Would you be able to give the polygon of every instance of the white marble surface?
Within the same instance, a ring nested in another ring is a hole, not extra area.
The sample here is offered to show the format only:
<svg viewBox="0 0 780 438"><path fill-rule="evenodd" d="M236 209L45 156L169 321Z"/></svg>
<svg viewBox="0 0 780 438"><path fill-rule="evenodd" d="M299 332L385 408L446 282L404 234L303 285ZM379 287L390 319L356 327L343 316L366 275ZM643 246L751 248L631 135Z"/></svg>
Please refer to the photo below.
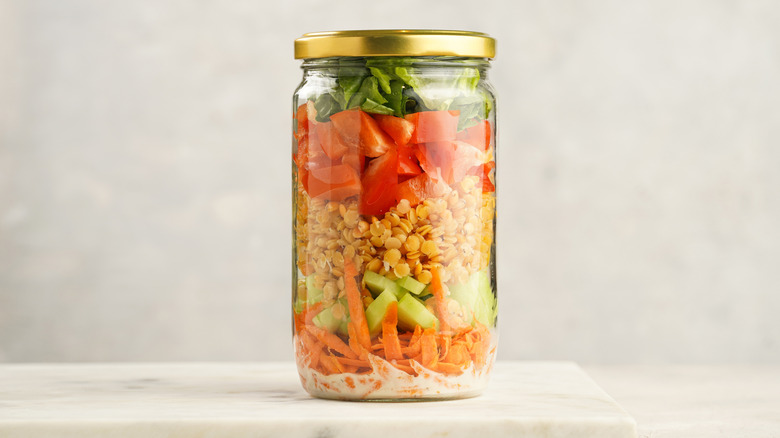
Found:
<svg viewBox="0 0 780 438"><path fill-rule="evenodd" d="M603 366L584 366L587 372L637 420L639 438L780 438L780 366L754 365L673 365L659 366L639 365Z"/></svg>
<svg viewBox="0 0 780 438"><path fill-rule="evenodd" d="M547 437L629 438L635 436L635 422L573 362L498 362L489 388L481 397L456 401L408 403L351 403L313 399L301 390L294 364L142 364L0 365L0 438L80 437L145 438L196 437L200 438L315 437L406 437Z"/></svg>

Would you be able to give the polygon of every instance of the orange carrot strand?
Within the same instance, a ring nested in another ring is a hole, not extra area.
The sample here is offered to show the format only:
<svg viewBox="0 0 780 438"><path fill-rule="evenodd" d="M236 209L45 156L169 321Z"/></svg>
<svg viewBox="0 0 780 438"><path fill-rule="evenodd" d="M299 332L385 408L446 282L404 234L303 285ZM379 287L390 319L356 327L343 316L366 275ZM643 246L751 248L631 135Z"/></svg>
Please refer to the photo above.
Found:
<svg viewBox="0 0 780 438"><path fill-rule="evenodd" d="M329 348L349 358L357 358L354 352L336 335L318 327L314 326L306 326L306 329L312 333L316 338L322 342Z"/></svg>
<svg viewBox="0 0 780 438"><path fill-rule="evenodd" d="M403 359L404 357L397 335L397 302L392 302L388 307L384 318L382 322L382 340L385 350L384 350L386 359L390 360Z"/></svg>
<svg viewBox="0 0 780 438"><path fill-rule="evenodd" d="M347 298L351 322L355 329L355 335L359 344L367 350L371 350L371 341L363 304L357 282L355 278L358 274L355 265L350 257L344 257L344 269L345 291Z"/></svg>
<svg viewBox="0 0 780 438"><path fill-rule="evenodd" d="M432 267L430 271L432 275L431 283L431 287L435 302L435 307L438 314L440 326L440 331L444 333L450 333L449 313L444 299L444 292L439 271L436 267Z"/></svg>
<svg viewBox="0 0 780 438"><path fill-rule="evenodd" d="M430 328L424 330L421 340L421 347L422 365L430 369L434 369L438 360L438 353L437 349L434 329Z"/></svg>

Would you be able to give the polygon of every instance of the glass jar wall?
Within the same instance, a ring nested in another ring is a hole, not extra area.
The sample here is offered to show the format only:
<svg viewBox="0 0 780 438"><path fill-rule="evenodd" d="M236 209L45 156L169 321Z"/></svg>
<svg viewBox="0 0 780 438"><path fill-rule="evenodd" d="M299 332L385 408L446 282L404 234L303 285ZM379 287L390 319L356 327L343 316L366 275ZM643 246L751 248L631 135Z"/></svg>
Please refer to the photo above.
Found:
<svg viewBox="0 0 780 438"><path fill-rule="evenodd" d="M357 400L446 399L475 396L484 389L496 352L495 219L495 97L487 78L488 56L402 56L308 56L303 63L304 77L293 98L293 308L295 357L304 388L316 397Z"/></svg>

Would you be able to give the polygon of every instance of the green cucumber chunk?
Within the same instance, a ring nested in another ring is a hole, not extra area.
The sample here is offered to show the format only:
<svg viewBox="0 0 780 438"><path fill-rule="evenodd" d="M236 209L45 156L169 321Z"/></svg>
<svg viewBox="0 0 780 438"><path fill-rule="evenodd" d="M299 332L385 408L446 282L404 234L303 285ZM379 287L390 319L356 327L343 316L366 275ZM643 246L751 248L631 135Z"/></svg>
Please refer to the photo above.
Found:
<svg viewBox="0 0 780 438"><path fill-rule="evenodd" d="M332 307L328 307L320 312L313 318L313 322L316 326L326 330L330 332L334 332L338 329L342 322L342 320L335 318L332 313Z"/></svg>
<svg viewBox="0 0 780 438"><path fill-rule="evenodd" d="M426 285L416 280L412 276L407 276L397 280L396 283L402 288L416 295L420 295L420 294L426 287Z"/></svg>
<svg viewBox="0 0 780 438"><path fill-rule="evenodd" d="M409 330L414 330L417 325L424 329L438 327L438 320L434 314L428 310L422 302L411 294L406 294L398 301L398 319L400 327Z"/></svg>
<svg viewBox="0 0 780 438"><path fill-rule="evenodd" d="M370 335L373 337L381 332L382 320L383 320L389 306L393 302L397 302L397 299L395 295L392 291L385 290L377 296L377 298L366 308L365 313Z"/></svg>
<svg viewBox="0 0 780 438"><path fill-rule="evenodd" d="M466 309L466 318L467 322L473 322L475 320L484 325L492 326L495 320L497 312L496 301L491 285L490 278L485 270L473 274L466 283L448 285L451 298L459 302Z"/></svg>
<svg viewBox="0 0 780 438"><path fill-rule="evenodd" d="M389 291L393 293L397 299L400 299L406 292L394 281L371 271L367 271L362 275L366 285L375 297L385 291Z"/></svg>
<svg viewBox="0 0 780 438"><path fill-rule="evenodd" d="M307 301L309 305L313 305L322 300L323 294L323 290L315 287L315 274L311 274L306 278L307 296Z"/></svg>

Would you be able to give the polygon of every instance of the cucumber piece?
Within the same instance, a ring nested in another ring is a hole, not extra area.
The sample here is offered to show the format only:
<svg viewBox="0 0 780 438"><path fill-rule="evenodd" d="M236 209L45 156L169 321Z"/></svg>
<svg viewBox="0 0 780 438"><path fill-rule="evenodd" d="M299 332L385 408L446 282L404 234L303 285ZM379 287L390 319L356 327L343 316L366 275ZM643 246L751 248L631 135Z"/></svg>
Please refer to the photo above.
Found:
<svg viewBox="0 0 780 438"><path fill-rule="evenodd" d="M321 301L323 296L323 290L315 287L315 274L311 274L306 278L307 296L307 301L309 305L315 304Z"/></svg>
<svg viewBox="0 0 780 438"><path fill-rule="evenodd" d="M385 290L377 296L377 298L366 308L365 313L369 331L372 337L376 335L381 331L382 321L390 304L397 301L395 294L391 291Z"/></svg>
<svg viewBox="0 0 780 438"><path fill-rule="evenodd" d="M468 323L475 320L484 325L492 326L497 313L496 304L496 300L491 285L490 278L485 270L473 274L466 283L448 285L451 298L459 302L466 310Z"/></svg>
<svg viewBox="0 0 780 438"><path fill-rule="evenodd" d="M473 323L475 315L479 313L481 314L481 304L479 309L477 309L477 301L478 295L472 286L471 281L460 284L452 284L447 286L450 292L450 297L460 303L463 307L465 311L465 321L470 324Z"/></svg>
<svg viewBox="0 0 780 438"><path fill-rule="evenodd" d="M296 314L300 314L303 310L305 307L305 301L299 298L297 298L295 302L293 304L293 309Z"/></svg>
<svg viewBox="0 0 780 438"><path fill-rule="evenodd" d="M419 324L423 329L437 327L439 322L435 315L428 310L422 302L411 294L406 294L398 301L398 316L399 326L408 330L413 330Z"/></svg>
<svg viewBox="0 0 780 438"><path fill-rule="evenodd" d="M420 294L426 287L426 285L416 280L412 276L407 276L397 280L396 283L402 288L416 295L420 295Z"/></svg>
<svg viewBox="0 0 780 438"><path fill-rule="evenodd" d="M471 281L473 281L478 295L478 301L481 305L479 307L480 312L475 315L479 322L490 327L494 324L497 313L497 302L491 286L490 278L487 271L481 271L472 275Z"/></svg>
<svg viewBox="0 0 780 438"><path fill-rule="evenodd" d="M383 292L388 290L394 294L397 299L400 299L406 292L394 281L371 271L367 271L363 274L363 278L368 288L375 297Z"/></svg>
<svg viewBox="0 0 780 438"><path fill-rule="evenodd" d="M332 313L332 308L328 307L320 312L313 318L313 322L316 326L324 329L330 332L334 332L338 329L341 324L342 320L335 318Z"/></svg>

